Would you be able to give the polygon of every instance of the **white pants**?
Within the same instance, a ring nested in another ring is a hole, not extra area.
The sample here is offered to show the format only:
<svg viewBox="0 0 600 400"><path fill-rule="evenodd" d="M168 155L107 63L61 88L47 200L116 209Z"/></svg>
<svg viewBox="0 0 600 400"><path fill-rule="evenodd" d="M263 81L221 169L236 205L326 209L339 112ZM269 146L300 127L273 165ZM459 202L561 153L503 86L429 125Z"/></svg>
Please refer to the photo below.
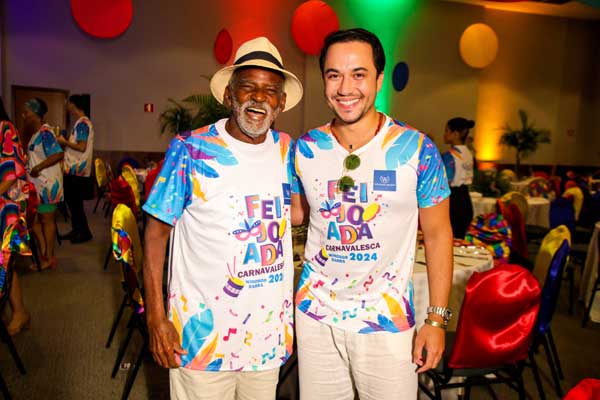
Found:
<svg viewBox="0 0 600 400"><path fill-rule="evenodd" d="M418 381L416 372L417 366L412 363L412 355L414 328L400 333L392 333L384 332L368 334L349 332L318 322L296 309L296 330L298 350L300 393L301 400L354 400L354 389L362 400L386 400L390 399L409 400L417 398Z"/></svg>
<svg viewBox="0 0 600 400"><path fill-rule="evenodd" d="M174 400L274 400L279 376L279 368L270 370L253 372L222 371L218 372L200 371L183 368L170 369L170 397Z"/></svg>

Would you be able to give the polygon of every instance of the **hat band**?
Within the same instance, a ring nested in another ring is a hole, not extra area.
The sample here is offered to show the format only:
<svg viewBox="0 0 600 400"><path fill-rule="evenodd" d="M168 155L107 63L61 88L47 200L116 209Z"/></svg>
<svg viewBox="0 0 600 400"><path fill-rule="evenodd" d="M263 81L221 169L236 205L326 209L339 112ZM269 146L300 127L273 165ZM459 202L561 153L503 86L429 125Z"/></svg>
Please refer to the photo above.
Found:
<svg viewBox="0 0 600 400"><path fill-rule="evenodd" d="M270 62L274 64L283 70L283 65L270 53L263 51L254 51L249 53L248 53L241 57L237 59L234 63L234 65L238 65L244 62L257 59L264 60Z"/></svg>

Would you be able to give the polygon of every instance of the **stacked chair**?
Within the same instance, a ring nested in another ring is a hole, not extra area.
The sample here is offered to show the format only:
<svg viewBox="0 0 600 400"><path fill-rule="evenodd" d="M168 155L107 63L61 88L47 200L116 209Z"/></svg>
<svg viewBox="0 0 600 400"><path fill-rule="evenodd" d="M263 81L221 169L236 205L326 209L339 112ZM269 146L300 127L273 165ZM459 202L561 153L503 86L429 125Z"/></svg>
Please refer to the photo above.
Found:
<svg viewBox="0 0 600 400"><path fill-rule="evenodd" d="M3 237L0 255L0 313L4 310L9 299L11 288L13 269L16 258L14 254L31 255L28 244L29 236L27 232L25 220L21 218L15 223L3 228ZM26 370L3 320L0 318L0 336L2 340L7 346L10 353L20 373L26 375ZM12 399L5 382L0 373L0 391L7 400Z"/></svg>
<svg viewBox="0 0 600 400"><path fill-rule="evenodd" d="M127 334L119 349L112 372L111 377L115 378L118 372L125 353L129 345L134 332L138 332L142 338L142 345L134 364L133 368L129 373L122 395L121 400L127 400L142 362L145 355L149 353L149 336L147 331L143 300L139 276L142 263L143 252L136 218L131 209L123 204L118 204L114 211L111 228L112 246L114 258L119 262L121 270L121 281L124 292L124 297L119 311L112 326L109 338L109 345L126 306L130 308L131 312L127 327Z"/></svg>

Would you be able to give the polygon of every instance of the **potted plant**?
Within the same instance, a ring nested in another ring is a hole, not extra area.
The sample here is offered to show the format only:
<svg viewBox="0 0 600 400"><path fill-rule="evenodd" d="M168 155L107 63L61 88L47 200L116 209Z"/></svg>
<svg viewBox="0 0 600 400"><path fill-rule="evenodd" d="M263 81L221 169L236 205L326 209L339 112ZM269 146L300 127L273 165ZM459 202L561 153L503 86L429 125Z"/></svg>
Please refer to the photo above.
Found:
<svg viewBox="0 0 600 400"><path fill-rule="evenodd" d="M500 138L499 144L506 147L514 148L516 152L516 164L515 166L517 175L519 175L521 159L527 157L535 152L538 148L539 144L544 143L550 143L550 132L545 129L539 129L534 126L533 122L529 121L527 113L523 110L519 110L521 125L520 129L513 129L507 124L501 128L502 134Z"/></svg>
<svg viewBox="0 0 600 400"><path fill-rule="evenodd" d="M171 98L168 99L170 106L159 115L160 127L161 133L169 132L175 135L181 132L196 129L213 123L230 115L230 110L218 102L212 95L206 94L195 94L187 97L179 102Z"/></svg>

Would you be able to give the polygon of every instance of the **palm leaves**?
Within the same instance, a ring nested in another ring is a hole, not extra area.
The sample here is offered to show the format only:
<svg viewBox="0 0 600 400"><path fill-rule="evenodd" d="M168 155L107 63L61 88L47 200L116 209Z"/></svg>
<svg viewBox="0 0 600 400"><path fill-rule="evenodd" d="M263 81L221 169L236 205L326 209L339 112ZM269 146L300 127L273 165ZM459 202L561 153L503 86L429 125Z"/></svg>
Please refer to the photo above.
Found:
<svg viewBox="0 0 600 400"><path fill-rule="evenodd" d="M181 101L177 101L171 98L168 99L170 106L159 115L160 127L161 133L169 132L173 134L195 129L211 124L222 118L228 117L230 113L228 109L217 101L212 95L206 94L195 94L187 97Z"/></svg>
<svg viewBox="0 0 600 400"><path fill-rule="evenodd" d="M521 157L525 158L534 153L538 148L539 144L544 143L550 143L550 132L545 129L538 129L534 127L534 123L529 121L527 113L523 110L519 110L521 125L521 129L513 129L507 124L501 128L502 134L500 138L499 144L508 147L514 148L516 151L516 166L517 174L519 171Z"/></svg>

